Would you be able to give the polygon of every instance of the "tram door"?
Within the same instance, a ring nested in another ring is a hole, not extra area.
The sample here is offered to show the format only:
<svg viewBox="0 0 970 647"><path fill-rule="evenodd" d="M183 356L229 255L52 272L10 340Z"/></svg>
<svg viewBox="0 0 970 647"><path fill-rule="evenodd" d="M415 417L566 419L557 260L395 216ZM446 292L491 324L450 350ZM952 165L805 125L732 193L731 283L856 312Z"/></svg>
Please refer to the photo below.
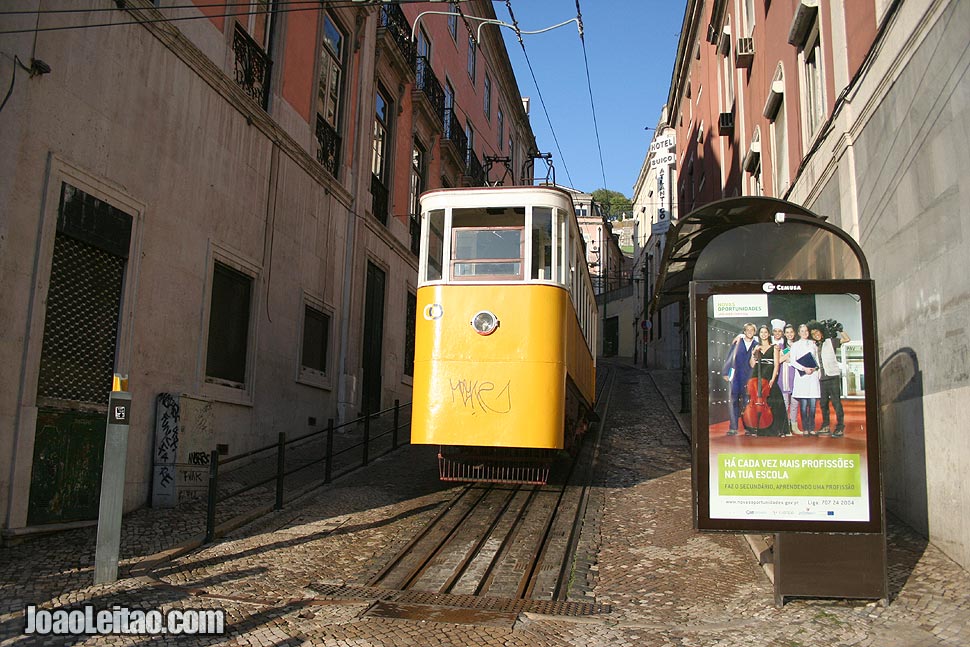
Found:
<svg viewBox="0 0 970 647"><path fill-rule="evenodd" d="M92 519L97 518L106 426L107 401L114 372L122 293L133 217L66 183L62 185L49 284L37 388L38 409L28 506L29 525Z"/></svg>
<svg viewBox="0 0 970 647"><path fill-rule="evenodd" d="M381 406L382 371L382 346L386 273L369 261L367 269L363 338L362 385L362 403L366 410L372 413L380 410Z"/></svg>

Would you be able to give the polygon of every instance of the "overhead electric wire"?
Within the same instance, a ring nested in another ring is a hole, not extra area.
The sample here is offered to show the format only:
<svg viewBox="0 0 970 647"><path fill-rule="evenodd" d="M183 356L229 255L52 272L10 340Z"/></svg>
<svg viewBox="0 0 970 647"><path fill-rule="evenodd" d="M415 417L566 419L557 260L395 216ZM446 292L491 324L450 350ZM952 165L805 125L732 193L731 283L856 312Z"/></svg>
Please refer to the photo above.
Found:
<svg viewBox="0 0 970 647"><path fill-rule="evenodd" d="M586 73L587 84L589 93L592 116L600 164L603 183L603 188L609 189L606 178L604 161L596 114L595 105L593 97L588 59L584 36L584 30L580 5L580 0L576 0L577 19L579 28L579 35L582 47Z"/></svg>
<svg viewBox="0 0 970 647"><path fill-rule="evenodd" d="M537 81L536 75L529 58L526 49L519 27L511 6L511 0L506 0L506 6L529 70L534 82L539 99L545 115L563 167L570 185L573 186L573 181L570 174L554 128L547 108Z"/></svg>

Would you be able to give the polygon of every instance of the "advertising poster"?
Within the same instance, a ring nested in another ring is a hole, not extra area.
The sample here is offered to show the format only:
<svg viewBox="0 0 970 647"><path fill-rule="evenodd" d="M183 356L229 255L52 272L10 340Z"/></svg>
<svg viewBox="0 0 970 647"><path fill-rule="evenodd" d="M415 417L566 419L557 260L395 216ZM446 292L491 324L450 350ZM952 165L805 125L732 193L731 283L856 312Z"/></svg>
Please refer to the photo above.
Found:
<svg viewBox="0 0 970 647"><path fill-rule="evenodd" d="M874 379L875 367L871 283L863 281L808 281L802 282L714 283L698 282L693 290L697 366L695 371L697 412L695 419L695 493L698 503L698 527L712 529L878 532L881 521Z"/></svg>

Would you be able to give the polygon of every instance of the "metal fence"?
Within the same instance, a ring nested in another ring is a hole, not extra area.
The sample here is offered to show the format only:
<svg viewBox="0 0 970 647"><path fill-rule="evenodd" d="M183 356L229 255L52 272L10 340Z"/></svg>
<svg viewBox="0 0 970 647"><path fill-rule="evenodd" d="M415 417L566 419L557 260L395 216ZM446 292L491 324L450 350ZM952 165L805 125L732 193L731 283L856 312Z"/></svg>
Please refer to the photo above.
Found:
<svg viewBox="0 0 970 647"><path fill-rule="evenodd" d="M372 459L397 449L401 443L401 431L410 428L410 417L402 424L401 416L409 409L410 403L402 405L396 399L393 407L337 425L330 418L325 428L290 439L281 431L275 443L221 460L217 449L210 453L205 543L210 543L214 538L218 504L270 485L275 493L274 509L279 510L283 508L288 479L291 490L311 484L328 483L332 480L368 464ZM246 459L252 460L245 468L249 479L229 478L227 474L220 474L220 469ZM323 468L322 479L308 472L311 467ZM236 485L225 492L221 491L228 481L234 481ZM299 452L286 451L298 446ZM409 442L405 436L404 445Z"/></svg>

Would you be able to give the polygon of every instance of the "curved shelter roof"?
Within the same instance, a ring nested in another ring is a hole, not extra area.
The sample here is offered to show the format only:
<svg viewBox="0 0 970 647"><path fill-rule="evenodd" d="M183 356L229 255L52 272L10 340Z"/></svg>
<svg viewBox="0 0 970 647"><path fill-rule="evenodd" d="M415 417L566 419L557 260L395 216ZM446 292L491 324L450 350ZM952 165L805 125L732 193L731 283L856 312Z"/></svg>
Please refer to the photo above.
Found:
<svg viewBox="0 0 970 647"><path fill-rule="evenodd" d="M695 280L800 280L823 279L869 279L869 270L865 256L856 241L840 228L801 206L777 198L744 196L708 203L680 219L668 232L657 283L659 287L650 305L651 314L667 305L688 299L690 281Z"/></svg>

